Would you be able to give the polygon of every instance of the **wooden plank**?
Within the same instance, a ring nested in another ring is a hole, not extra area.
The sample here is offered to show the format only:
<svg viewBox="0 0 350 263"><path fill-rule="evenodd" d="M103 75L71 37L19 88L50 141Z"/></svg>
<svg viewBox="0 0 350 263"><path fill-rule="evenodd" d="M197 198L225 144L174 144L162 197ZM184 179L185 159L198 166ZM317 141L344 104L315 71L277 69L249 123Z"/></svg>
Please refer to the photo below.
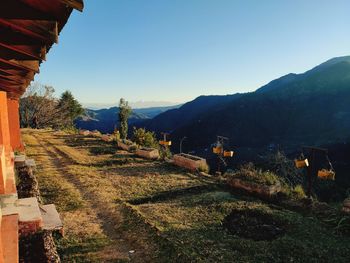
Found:
<svg viewBox="0 0 350 263"><path fill-rule="evenodd" d="M31 6L26 4L21 1L17 0L1 0L0 3L0 16L1 18L10 19L29 19L46 20L50 20L52 19L57 20L57 17L50 13L46 13L37 9L36 9Z"/></svg>
<svg viewBox="0 0 350 263"><path fill-rule="evenodd" d="M33 80L34 78L35 73L33 72L29 72L17 69L16 70L12 69L4 69L0 67L0 73L17 78L21 78L29 80Z"/></svg>
<svg viewBox="0 0 350 263"><path fill-rule="evenodd" d="M37 46L17 45L9 45L0 41L0 47L11 51L25 57L28 57L29 59L44 60L46 56L45 57L46 53L42 52L42 47Z"/></svg>
<svg viewBox="0 0 350 263"><path fill-rule="evenodd" d="M61 2L81 12L82 12L84 8L84 4L83 0L61 0Z"/></svg>
<svg viewBox="0 0 350 263"><path fill-rule="evenodd" d="M10 19L6 19L0 18L0 26L11 29L11 30L39 40L44 43L56 43L58 39L57 21L42 21L26 20Z"/></svg>
<svg viewBox="0 0 350 263"><path fill-rule="evenodd" d="M0 72L0 80L6 80L15 82L17 84L29 84L31 80L15 76L11 76L3 75L4 74Z"/></svg>
<svg viewBox="0 0 350 263"><path fill-rule="evenodd" d="M0 62L7 65L13 69L22 69L28 71L32 71L36 73L39 73L39 61L34 60L30 61L26 61L12 60L6 60L2 58L0 58Z"/></svg>

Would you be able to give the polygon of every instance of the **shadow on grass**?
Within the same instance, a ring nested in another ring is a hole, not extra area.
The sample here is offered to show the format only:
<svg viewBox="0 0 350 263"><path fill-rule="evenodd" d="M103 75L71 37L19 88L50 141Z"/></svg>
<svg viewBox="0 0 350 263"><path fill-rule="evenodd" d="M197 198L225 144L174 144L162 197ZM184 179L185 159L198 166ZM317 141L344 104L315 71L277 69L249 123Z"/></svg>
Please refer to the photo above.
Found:
<svg viewBox="0 0 350 263"><path fill-rule="evenodd" d="M127 202L133 205L139 205L147 203L155 203L159 202L172 200L176 198L181 196L182 197L188 195L193 195L207 192L216 191L220 188L216 185L198 185L200 186L196 186L185 188L177 189L166 191L159 192L155 195L148 197L139 198L127 200Z"/></svg>
<svg viewBox="0 0 350 263"><path fill-rule="evenodd" d="M135 176L142 177L148 174L161 175L168 176L172 174L182 174L182 175L187 173L186 171L180 170L177 167L167 163L154 161L150 161L145 159L132 159L131 163L136 165L116 167L106 167L105 170L107 172L116 173L121 176Z"/></svg>

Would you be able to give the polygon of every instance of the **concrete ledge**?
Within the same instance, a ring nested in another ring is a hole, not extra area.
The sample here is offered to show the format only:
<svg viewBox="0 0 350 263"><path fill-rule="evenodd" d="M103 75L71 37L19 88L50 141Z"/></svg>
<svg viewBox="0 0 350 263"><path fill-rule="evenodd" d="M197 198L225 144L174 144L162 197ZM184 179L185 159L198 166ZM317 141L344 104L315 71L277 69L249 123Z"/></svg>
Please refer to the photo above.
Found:
<svg viewBox="0 0 350 263"><path fill-rule="evenodd" d="M207 167L207 163L205 159L197 156L181 153L182 154L178 154L174 155L173 160L175 165L185 168L190 169L188 170L194 171L198 169L200 169L200 167Z"/></svg>
<svg viewBox="0 0 350 263"><path fill-rule="evenodd" d="M63 224L58 213L54 204L50 204L46 205L40 206L40 211L42 216L43 222L42 230L54 231L58 231L57 230L61 232L63 228Z"/></svg>
<svg viewBox="0 0 350 263"><path fill-rule="evenodd" d="M159 150L154 148L140 148L142 149L137 149L135 154L138 156L148 159L159 159L160 155L159 154Z"/></svg>
<svg viewBox="0 0 350 263"><path fill-rule="evenodd" d="M19 166L20 166L20 167L25 165L26 157L25 155L16 155L14 159L14 162L16 167Z"/></svg>
<svg viewBox="0 0 350 263"><path fill-rule="evenodd" d="M3 216L18 215L18 230L21 235L25 235L37 232L39 230L42 228L43 222L41 214L39 208L38 200L34 197L21 199L17 199L17 195L15 194L9 195L1 196L1 202L2 212Z"/></svg>

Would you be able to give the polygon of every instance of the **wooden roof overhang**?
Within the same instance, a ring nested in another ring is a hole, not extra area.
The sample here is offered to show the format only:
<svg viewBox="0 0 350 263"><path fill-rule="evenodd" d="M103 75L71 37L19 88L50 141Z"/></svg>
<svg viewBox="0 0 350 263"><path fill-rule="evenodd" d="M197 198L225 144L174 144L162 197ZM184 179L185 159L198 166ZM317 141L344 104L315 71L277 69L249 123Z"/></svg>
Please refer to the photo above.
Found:
<svg viewBox="0 0 350 263"><path fill-rule="evenodd" d="M65 25L74 8L82 12L84 5L83 0L0 0L0 91L7 91L9 97L18 98L23 94L30 83L34 79L34 75L39 72L39 68L42 61L46 60L46 55L54 43L58 43L58 38L59 34Z"/></svg>

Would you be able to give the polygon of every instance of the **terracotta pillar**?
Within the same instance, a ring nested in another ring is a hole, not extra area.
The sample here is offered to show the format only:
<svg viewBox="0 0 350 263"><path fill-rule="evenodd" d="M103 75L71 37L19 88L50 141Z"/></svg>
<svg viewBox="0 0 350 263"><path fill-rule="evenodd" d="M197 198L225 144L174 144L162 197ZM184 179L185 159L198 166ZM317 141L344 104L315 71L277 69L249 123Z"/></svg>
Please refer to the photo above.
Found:
<svg viewBox="0 0 350 263"><path fill-rule="evenodd" d="M9 99L8 97L7 101L8 111L8 115L10 134L10 143L13 150L14 151L23 151L24 149L23 144L21 138L20 128L19 109L19 103L18 99Z"/></svg>
<svg viewBox="0 0 350 263"><path fill-rule="evenodd" d="M2 216L1 229L2 247L3 255L3 259L5 259L1 262L8 263L17 263L19 260L19 256L18 233L18 216L19 215L15 214L14 215L4 216Z"/></svg>
<svg viewBox="0 0 350 263"><path fill-rule="evenodd" d="M10 139L9 124L8 116L7 97L7 93L3 91L0 91L0 145L3 145L5 148L5 154L7 158L10 158L10 153L12 152Z"/></svg>
<svg viewBox="0 0 350 263"><path fill-rule="evenodd" d="M7 172L6 160L4 147L1 144L0 146L0 195L5 194L6 190ZM1 206L0 209L1 211Z"/></svg>
<svg viewBox="0 0 350 263"><path fill-rule="evenodd" d="M4 262L3 246L2 241L2 226L1 228L2 220L2 213L0 208L0 262Z"/></svg>

